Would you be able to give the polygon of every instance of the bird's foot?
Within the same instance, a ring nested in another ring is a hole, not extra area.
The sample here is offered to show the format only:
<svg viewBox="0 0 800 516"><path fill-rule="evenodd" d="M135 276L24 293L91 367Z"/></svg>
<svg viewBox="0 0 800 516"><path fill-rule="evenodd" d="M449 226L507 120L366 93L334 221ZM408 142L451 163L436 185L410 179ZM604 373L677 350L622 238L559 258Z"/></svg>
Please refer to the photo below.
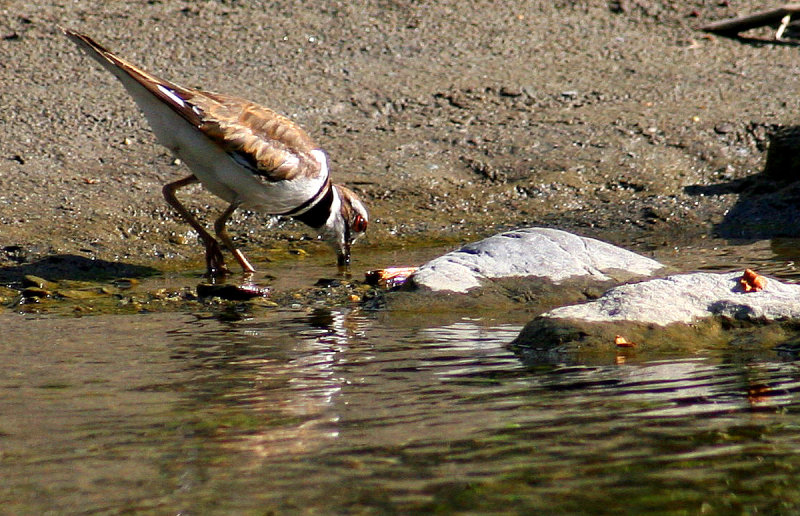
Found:
<svg viewBox="0 0 800 516"><path fill-rule="evenodd" d="M207 272L206 276L211 280L223 279L230 274L230 271L225 264L225 260L220 247L216 241L211 241L206 244L206 256Z"/></svg>

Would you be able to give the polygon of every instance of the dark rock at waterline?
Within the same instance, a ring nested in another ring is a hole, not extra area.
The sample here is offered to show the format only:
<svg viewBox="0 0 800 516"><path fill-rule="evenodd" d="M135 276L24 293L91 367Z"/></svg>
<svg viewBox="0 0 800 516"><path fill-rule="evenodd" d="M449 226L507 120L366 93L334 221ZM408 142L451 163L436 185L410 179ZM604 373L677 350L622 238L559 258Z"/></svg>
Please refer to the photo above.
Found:
<svg viewBox="0 0 800 516"><path fill-rule="evenodd" d="M212 284L202 283L197 286L197 293L200 298L211 297L217 297L228 300L237 301L243 301L260 297L268 296L270 292L270 288L247 284L243 285L223 284Z"/></svg>
<svg viewBox="0 0 800 516"><path fill-rule="evenodd" d="M342 286L341 280L334 278L321 278L313 285L317 287L330 288L338 287Z"/></svg>
<svg viewBox="0 0 800 516"><path fill-rule="evenodd" d="M798 156L798 149L800 149L800 127L795 126L776 128L770 139L764 170L764 176L777 181L786 182L792 182L800 179L800 156Z"/></svg>
<svg viewBox="0 0 800 516"><path fill-rule="evenodd" d="M641 276L649 276L664 268L659 262L601 241L572 234L561 230L542 228L525 228L496 235L470 244L426 263L409 279L409 287L437 292L465 293L474 289L489 285L497 280L513 278L541 278L556 284L569 280L583 278L601 283L612 281L617 283Z"/></svg>
<svg viewBox="0 0 800 516"><path fill-rule="evenodd" d="M528 323L511 345L523 358L532 361L549 360L564 354L616 353L621 350L616 341L616 336L622 336L639 351L673 352L695 350L732 345L738 348L766 349L797 340L800 323L800 285L788 284L769 278L763 291L745 292L739 282L742 272L728 273L697 273L677 275L614 287L594 301L556 308L545 313Z"/></svg>

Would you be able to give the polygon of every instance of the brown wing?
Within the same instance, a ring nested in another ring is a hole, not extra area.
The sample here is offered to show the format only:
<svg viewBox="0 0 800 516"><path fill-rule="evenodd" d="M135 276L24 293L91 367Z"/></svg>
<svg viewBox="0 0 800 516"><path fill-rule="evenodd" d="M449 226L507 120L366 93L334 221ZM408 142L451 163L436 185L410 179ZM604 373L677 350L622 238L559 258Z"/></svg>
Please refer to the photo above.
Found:
<svg viewBox="0 0 800 516"><path fill-rule="evenodd" d="M201 114L202 123L199 127L206 135L222 147L238 161L255 173L264 177L270 181L291 180L297 177L318 174L321 165L312 152L320 149L315 143L299 126L289 119L267 108L245 100L218 94L197 91L188 101L196 106Z"/></svg>

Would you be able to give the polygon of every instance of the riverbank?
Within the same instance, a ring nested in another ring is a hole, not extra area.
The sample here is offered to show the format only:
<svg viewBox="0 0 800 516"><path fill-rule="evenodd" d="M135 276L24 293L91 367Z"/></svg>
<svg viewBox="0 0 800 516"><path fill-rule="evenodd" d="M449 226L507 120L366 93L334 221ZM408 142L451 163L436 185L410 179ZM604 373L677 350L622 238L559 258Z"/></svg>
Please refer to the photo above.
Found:
<svg viewBox="0 0 800 516"><path fill-rule="evenodd" d="M660 251L714 237L763 239L797 233L796 186L764 174L768 145L778 135L788 156L797 108L791 94L800 60L794 45L746 42L698 33L695 26L735 14L731 5L665 1L555 3L519 2L502 9L476 4L466 10L460 3L355 5L326 4L305 11L280 2L268 8L211 1L196 5L169 0L138 5L112 1L97 12L90 2L6 4L0 32L4 116L0 118L0 266L8 273L54 256L151 268L161 272L202 268L202 247L161 198L160 186L189 172L155 141L143 117L115 80L74 49L55 27L60 24L82 30L143 67L183 84L243 95L293 117L330 153L334 178L347 184L367 200L372 220L363 249L416 247L431 242L467 242L513 227L550 226L643 251ZM303 225L244 211L233 218L229 231L255 261L264 263L276 253L326 253ZM197 188L189 205L209 221L224 204ZM738 10L758 9L756 2L738 3Z"/></svg>

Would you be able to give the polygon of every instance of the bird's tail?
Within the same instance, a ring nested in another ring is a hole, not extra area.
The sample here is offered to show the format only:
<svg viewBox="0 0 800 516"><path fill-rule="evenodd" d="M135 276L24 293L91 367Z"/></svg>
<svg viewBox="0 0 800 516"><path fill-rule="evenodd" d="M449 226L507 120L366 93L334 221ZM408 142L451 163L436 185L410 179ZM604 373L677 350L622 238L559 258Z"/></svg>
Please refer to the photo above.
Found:
<svg viewBox="0 0 800 516"><path fill-rule="evenodd" d="M60 30L88 55L98 62L106 69L119 79L143 110L147 111L142 102L148 95L152 95L159 99L192 124L197 126L200 122L196 113L186 107L184 99L193 97L192 91L179 85L155 76L113 53L95 41L87 35L59 26Z"/></svg>

